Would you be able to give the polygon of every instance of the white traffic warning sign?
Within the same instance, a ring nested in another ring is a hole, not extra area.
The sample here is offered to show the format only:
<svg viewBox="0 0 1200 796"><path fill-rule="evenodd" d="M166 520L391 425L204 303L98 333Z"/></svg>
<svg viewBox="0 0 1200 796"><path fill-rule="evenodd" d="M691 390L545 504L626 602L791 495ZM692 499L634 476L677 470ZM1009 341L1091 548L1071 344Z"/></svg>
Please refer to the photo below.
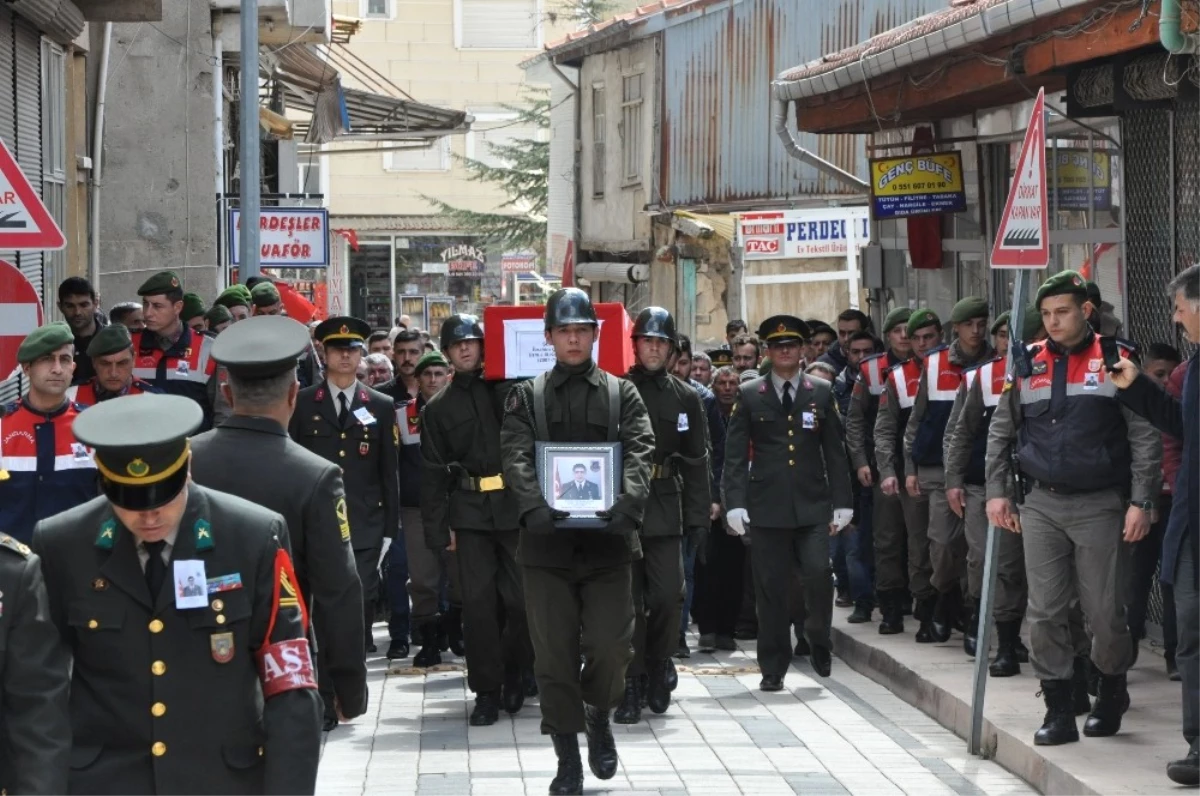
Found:
<svg viewBox="0 0 1200 796"><path fill-rule="evenodd" d="M991 258L991 268L1047 268L1049 259L1048 208L1046 182L1044 100L1044 88L1038 95L1031 115L1004 211L996 233Z"/></svg>
<svg viewBox="0 0 1200 796"><path fill-rule="evenodd" d="M43 320L41 303L34 287L17 267L0 259L0 380L5 378L17 367L17 351L20 344L28 334L41 325Z"/></svg>
<svg viewBox="0 0 1200 796"><path fill-rule="evenodd" d="M0 139L0 250L58 250L65 246L64 235L16 162L6 144Z"/></svg>

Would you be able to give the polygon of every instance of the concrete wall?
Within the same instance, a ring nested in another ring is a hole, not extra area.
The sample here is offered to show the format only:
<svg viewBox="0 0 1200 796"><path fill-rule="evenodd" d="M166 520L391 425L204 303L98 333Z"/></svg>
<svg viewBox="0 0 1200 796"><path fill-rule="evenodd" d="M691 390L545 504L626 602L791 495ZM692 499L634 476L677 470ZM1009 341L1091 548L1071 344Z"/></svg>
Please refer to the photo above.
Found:
<svg viewBox="0 0 1200 796"><path fill-rule="evenodd" d="M178 0L163 5L163 19L153 24L114 23L107 100L100 219L100 288L106 305L136 298L136 289L150 274L166 268L179 272L186 288L211 302L217 283L215 172L213 148L213 78L210 12L206 0ZM90 84L95 87L103 25L91 26L93 58L89 59Z"/></svg>
<svg viewBox="0 0 1200 796"><path fill-rule="evenodd" d="M544 86L549 88L551 105L547 219L546 272L560 273L569 242L574 240L577 225L575 204L576 192L575 155L577 102L575 89L552 69L547 59L543 58L526 69L525 81L531 86ZM563 66L558 70L576 86L579 78L578 69Z"/></svg>

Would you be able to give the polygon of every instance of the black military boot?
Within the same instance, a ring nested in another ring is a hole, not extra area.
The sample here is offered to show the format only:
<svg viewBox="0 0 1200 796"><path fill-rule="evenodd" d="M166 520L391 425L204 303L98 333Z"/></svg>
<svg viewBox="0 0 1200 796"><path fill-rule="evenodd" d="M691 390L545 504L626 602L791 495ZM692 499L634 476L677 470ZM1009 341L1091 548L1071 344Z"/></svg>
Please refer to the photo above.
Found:
<svg viewBox="0 0 1200 796"><path fill-rule="evenodd" d="M663 662L663 679L669 692L673 692L678 687L678 673L674 662L670 657Z"/></svg>
<svg viewBox="0 0 1200 796"><path fill-rule="evenodd" d="M611 779L616 773L619 760L609 719L608 711L585 704L585 733L587 738L589 766L592 772L598 779L605 780Z"/></svg>
<svg viewBox="0 0 1200 796"><path fill-rule="evenodd" d="M1089 694L1088 678L1089 658L1082 656L1076 656L1073 661L1072 689L1074 712L1077 716L1089 713L1091 709L1091 700Z"/></svg>
<svg viewBox="0 0 1200 796"><path fill-rule="evenodd" d="M932 615L931 630L932 640L937 643L943 643L949 640L956 624L961 607L961 596L960 589L956 586L938 595Z"/></svg>
<svg viewBox="0 0 1200 796"><path fill-rule="evenodd" d="M910 598L905 590L888 590L879 593L881 617L877 632L882 635L900 634L904 632L903 611L903 603Z"/></svg>
<svg viewBox="0 0 1200 796"><path fill-rule="evenodd" d="M919 621L919 627L915 637L916 643L932 643L936 641L933 629L933 617L935 606L938 601L938 597L929 597L918 600L914 608L914 618Z"/></svg>
<svg viewBox="0 0 1200 796"><path fill-rule="evenodd" d="M583 773L577 733L551 735L558 762L557 772L549 787L549 796L583 796Z"/></svg>
<svg viewBox="0 0 1200 796"><path fill-rule="evenodd" d="M621 703L614 713L613 720L620 724L636 724L640 722L641 715L640 694L640 685L638 677L625 677L625 692Z"/></svg>
<svg viewBox="0 0 1200 796"><path fill-rule="evenodd" d="M506 665L505 670L505 675L501 693L501 700L504 710L510 714L516 714L522 708L526 695L521 670L516 665Z"/></svg>
<svg viewBox="0 0 1200 796"><path fill-rule="evenodd" d="M413 658L413 666L419 668L426 668L441 664L441 655L436 640L434 636L432 643L427 644L421 648Z"/></svg>
<svg viewBox="0 0 1200 796"><path fill-rule="evenodd" d="M645 709L648 704L649 682L648 674L644 672L638 678L638 704L640 709Z"/></svg>
<svg viewBox="0 0 1200 796"><path fill-rule="evenodd" d="M1083 733L1089 737L1106 737L1114 735L1119 731L1122 717L1130 705L1126 674L1116 675L1100 675L1098 694L1093 710L1085 722Z"/></svg>
<svg viewBox="0 0 1200 796"><path fill-rule="evenodd" d="M539 696L539 688L533 669L526 669L521 674L524 694L526 698L533 698Z"/></svg>
<svg viewBox="0 0 1200 796"><path fill-rule="evenodd" d="M1017 636L1015 642L1015 652L1017 659L1020 663L1029 663L1029 648L1024 644L1019 635L1020 621L1016 621L1017 631Z"/></svg>
<svg viewBox="0 0 1200 796"><path fill-rule="evenodd" d="M474 726L489 726L495 724L499 715L499 701L494 693L485 692L477 695L474 708L469 718L469 725Z"/></svg>
<svg viewBox="0 0 1200 796"><path fill-rule="evenodd" d="M463 657L465 653L465 646L462 625L462 608L451 606L442 619L442 626L445 646L441 647L442 651L450 650L456 657Z"/></svg>
<svg viewBox="0 0 1200 796"><path fill-rule="evenodd" d="M872 618L873 608L873 602L869 599L860 599L855 602L854 609L847 618L847 622L853 624L870 622Z"/></svg>
<svg viewBox="0 0 1200 796"><path fill-rule="evenodd" d="M979 615L978 606L973 606L967 617L967 623L964 627L963 634L963 649L967 656L971 658L975 657L977 650Z"/></svg>
<svg viewBox="0 0 1200 796"><path fill-rule="evenodd" d="M1043 726L1035 732L1034 745L1057 745L1079 741L1079 736L1073 712L1072 682L1067 680L1041 680L1042 691L1047 709Z"/></svg>
<svg viewBox="0 0 1200 796"><path fill-rule="evenodd" d="M664 714L669 707L671 699L671 692L667 670L672 667L669 661L647 661L648 685L646 695L648 707L656 714Z"/></svg>
<svg viewBox="0 0 1200 796"><path fill-rule="evenodd" d="M996 622L998 641L997 656L989 666L989 674L993 677L1010 677L1020 674L1020 662L1017 656L1016 645L1019 641L1020 620L1016 621Z"/></svg>

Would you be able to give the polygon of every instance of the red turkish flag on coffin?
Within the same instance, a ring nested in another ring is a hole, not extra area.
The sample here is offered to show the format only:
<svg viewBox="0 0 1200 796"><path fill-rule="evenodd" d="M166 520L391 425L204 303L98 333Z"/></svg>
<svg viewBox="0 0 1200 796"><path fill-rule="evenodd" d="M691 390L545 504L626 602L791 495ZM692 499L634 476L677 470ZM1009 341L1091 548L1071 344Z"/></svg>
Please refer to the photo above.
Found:
<svg viewBox="0 0 1200 796"><path fill-rule="evenodd" d="M484 307L485 363L485 379L497 380L534 377L552 368L555 363L554 350L544 339L544 306L503 306L495 305ZM632 323L623 305L618 303L599 303L594 305L600 325L600 335L592 356L601 369L618 376L624 376L635 362L630 338Z"/></svg>

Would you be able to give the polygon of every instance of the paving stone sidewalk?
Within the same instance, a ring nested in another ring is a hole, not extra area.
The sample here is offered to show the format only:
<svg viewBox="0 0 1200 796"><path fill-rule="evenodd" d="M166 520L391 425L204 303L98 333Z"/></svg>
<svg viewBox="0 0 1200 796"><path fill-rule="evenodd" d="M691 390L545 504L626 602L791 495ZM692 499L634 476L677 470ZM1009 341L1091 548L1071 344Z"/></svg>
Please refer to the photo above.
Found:
<svg viewBox="0 0 1200 796"><path fill-rule="evenodd" d="M671 710L659 717L646 710L642 723L631 727L613 725L622 764L615 779L602 783L586 772L586 793L656 794L667 796L734 794L967 794L971 796L1036 793L1027 784L990 761L968 758L963 741L876 683L856 673L835 657L832 678L816 678L805 659L797 659L786 679L784 693L760 693L752 642L742 642L742 650L679 661L680 677ZM515 718L505 715L493 727L468 727L467 718L472 702L459 664L426 675L412 674L377 657L370 662L371 709L368 714L326 735L316 792L333 796L545 795L556 763L549 740L540 734L538 702L531 699ZM387 648L382 626L376 628L380 650Z"/></svg>

